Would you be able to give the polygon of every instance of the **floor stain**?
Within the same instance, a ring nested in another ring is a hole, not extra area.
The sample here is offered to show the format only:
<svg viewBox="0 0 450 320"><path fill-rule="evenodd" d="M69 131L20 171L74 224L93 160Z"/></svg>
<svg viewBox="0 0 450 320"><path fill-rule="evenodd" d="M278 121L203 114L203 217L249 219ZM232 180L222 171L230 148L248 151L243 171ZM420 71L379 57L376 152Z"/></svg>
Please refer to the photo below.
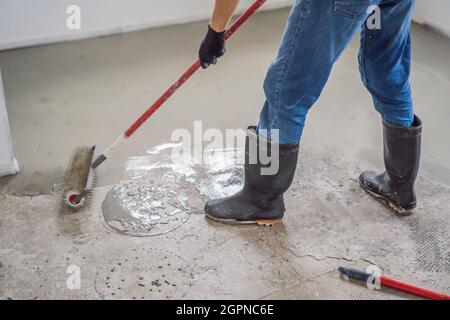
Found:
<svg viewBox="0 0 450 320"><path fill-rule="evenodd" d="M111 263L97 273L95 284L96 291L101 298L106 299L121 299L130 298L134 300L141 299L180 299L184 293L183 289L189 288L192 284L191 274L184 259L176 253L166 250L150 248L139 248L134 251L135 256L134 259L116 257L108 263ZM133 291L132 297L128 294Z"/></svg>

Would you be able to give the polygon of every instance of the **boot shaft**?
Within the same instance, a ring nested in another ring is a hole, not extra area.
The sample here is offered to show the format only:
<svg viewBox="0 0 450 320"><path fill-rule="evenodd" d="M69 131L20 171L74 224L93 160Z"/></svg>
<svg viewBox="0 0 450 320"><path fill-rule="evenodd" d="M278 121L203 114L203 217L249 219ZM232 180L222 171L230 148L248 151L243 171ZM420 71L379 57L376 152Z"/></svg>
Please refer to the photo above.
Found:
<svg viewBox="0 0 450 320"><path fill-rule="evenodd" d="M294 177L298 157L299 143L289 144L281 144L268 140L264 137L257 134L256 127L249 127L247 131L245 155L245 179L246 187L251 187L260 193L271 194L275 197L285 192L291 184Z"/></svg>
<svg viewBox="0 0 450 320"><path fill-rule="evenodd" d="M384 153L384 161L387 173L394 188L400 188L403 186L414 182L418 174L421 151L421 144L422 122L416 115L414 121L411 127L404 127L393 125L383 121Z"/></svg>

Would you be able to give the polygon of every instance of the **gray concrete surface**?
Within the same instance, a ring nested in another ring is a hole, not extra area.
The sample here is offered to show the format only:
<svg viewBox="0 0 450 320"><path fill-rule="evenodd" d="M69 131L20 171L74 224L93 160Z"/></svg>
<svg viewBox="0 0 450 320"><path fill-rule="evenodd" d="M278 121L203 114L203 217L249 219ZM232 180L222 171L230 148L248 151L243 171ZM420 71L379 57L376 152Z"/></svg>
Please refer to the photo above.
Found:
<svg viewBox="0 0 450 320"><path fill-rule="evenodd" d="M448 56L450 40L414 25L414 60L412 82L417 112L424 121L423 163L418 183L419 205L414 216L399 218L360 190L356 179L362 168L382 168L381 124L367 93L360 83L356 64L357 38L351 45L335 68L321 99L310 113L295 181L286 198L288 210L283 225L272 228L223 226L206 220L200 211L204 198L199 194L191 193L193 206L189 220L172 232L152 237L132 237L118 234L105 223L101 209L106 194L114 186L129 181L126 164L131 156L142 155L151 148L169 140L174 128L193 129L193 120L202 120L205 128L241 128L255 121L264 98L261 87L268 64L275 54L287 10L259 14L230 42L228 53L217 66L198 74L163 107L136 136L99 170L99 184L89 210L73 215L60 208L60 189L66 163L74 147L81 144L95 144L102 150L192 62L205 28L204 23L156 29L91 40L2 52L0 59L14 144L23 170L18 176L0 178L0 299L27 299L62 298L74 299L149 298L181 298L386 299L413 298L390 291L370 291L363 286L340 279L336 269L340 264L364 268L374 263L392 277L440 291L450 292L449 206L450 192L450 146L448 142L450 71ZM80 266L81 290L67 290L67 267ZM147 174L161 180L158 171L150 170Z"/></svg>

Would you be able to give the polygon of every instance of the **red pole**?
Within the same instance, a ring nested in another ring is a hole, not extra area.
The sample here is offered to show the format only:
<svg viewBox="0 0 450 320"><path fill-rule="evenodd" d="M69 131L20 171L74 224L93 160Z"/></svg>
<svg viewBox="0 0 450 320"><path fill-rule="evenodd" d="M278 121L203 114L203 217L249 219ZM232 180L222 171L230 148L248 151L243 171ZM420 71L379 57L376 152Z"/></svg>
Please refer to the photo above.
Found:
<svg viewBox="0 0 450 320"><path fill-rule="evenodd" d="M438 293L422 288L411 285L404 283L391 279L384 277L380 277L380 282L382 286L384 286L401 291L414 295L428 299L437 300L450 300L450 296L444 294Z"/></svg>
<svg viewBox="0 0 450 320"><path fill-rule="evenodd" d="M450 296L443 294L434 292L429 290L404 283L395 280L380 276L380 282L381 286L389 287L390 288L408 293L417 296L428 299L437 300L450 300ZM367 282L372 275L370 273L356 269L347 267L339 267L339 272L347 276L352 279L363 281Z"/></svg>

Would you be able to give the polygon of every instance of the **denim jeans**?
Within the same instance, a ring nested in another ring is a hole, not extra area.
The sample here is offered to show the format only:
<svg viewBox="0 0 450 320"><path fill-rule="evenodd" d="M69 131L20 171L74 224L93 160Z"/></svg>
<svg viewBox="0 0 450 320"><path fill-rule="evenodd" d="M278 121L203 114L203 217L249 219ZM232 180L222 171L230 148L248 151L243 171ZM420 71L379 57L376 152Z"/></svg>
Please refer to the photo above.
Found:
<svg viewBox="0 0 450 320"><path fill-rule="evenodd" d="M359 57L359 65L362 81L371 94L375 108L388 123L409 127L412 123L414 114L409 80L411 61L411 37L410 32L412 12L415 0L296 0L290 13L277 56L270 66L264 84L266 100L260 115L258 132L271 138L271 130L278 129L279 143L294 143L300 140L308 111L319 97L329 77L333 65L350 42L357 31L361 29L361 39ZM379 17L380 25L372 24Z"/></svg>

